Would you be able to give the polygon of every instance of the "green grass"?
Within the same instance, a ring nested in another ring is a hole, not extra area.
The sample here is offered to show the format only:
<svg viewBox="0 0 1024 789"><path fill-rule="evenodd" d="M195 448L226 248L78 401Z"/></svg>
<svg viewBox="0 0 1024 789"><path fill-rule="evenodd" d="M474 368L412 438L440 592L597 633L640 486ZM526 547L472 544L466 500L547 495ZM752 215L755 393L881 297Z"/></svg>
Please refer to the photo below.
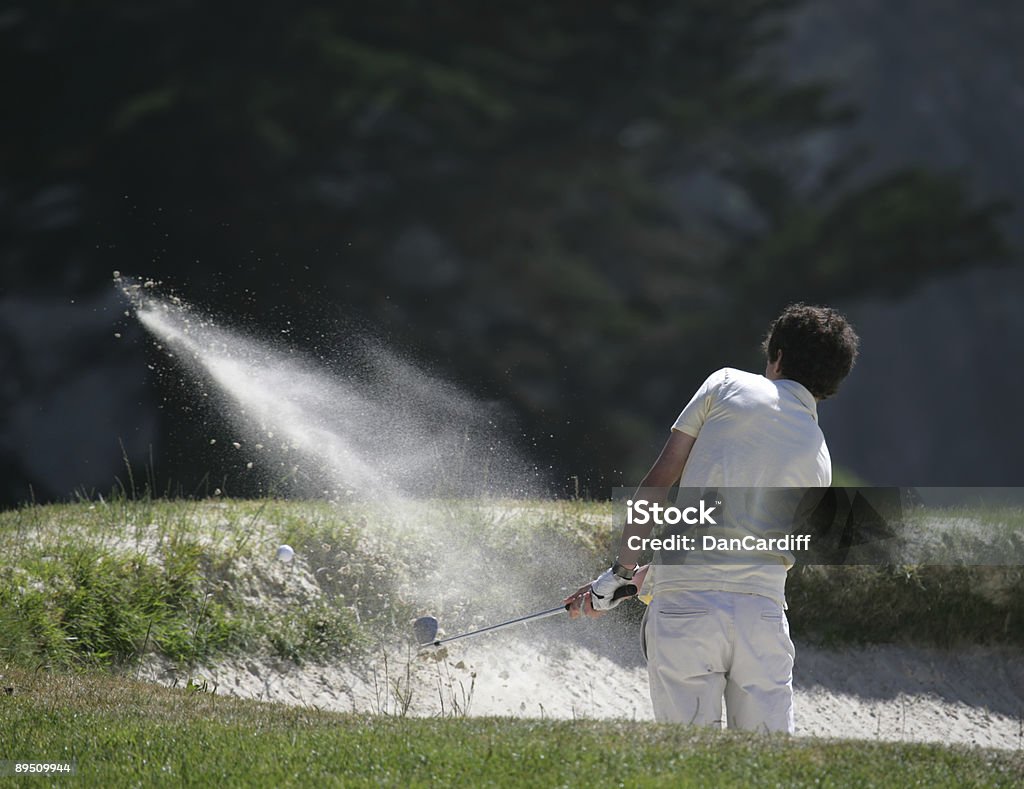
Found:
<svg viewBox="0 0 1024 789"><path fill-rule="evenodd" d="M497 508L475 502L435 502L430 509L431 526L425 532L423 508L384 513L355 504L336 506L320 501L177 501L117 496L109 500L18 508L0 513L0 658L26 665L123 667L133 665L148 654L161 656L185 668L234 654L265 654L294 661L338 659L369 652L382 640L406 635L417 604L443 606L450 626L507 609L507 594L495 592L492 580L522 562L519 578L546 606L552 573L583 579L604 551L604 530L591 525L605 517L607 506L549 502ZM454 553L462 563L471 555L475 572L462 574L455 595L450 575ZM280 543L290 543L298 557L292 566L274 558ZM524 559L533 550L552 557L544 563Z"/></svg>
<svg viewBox="0 0 1024 789"><path fill-rule="evenodd" d="M787 583L788 617L796 637L831 646L872 643L898 643L956 648L968 645L1024 645L1024 568L1017 566L877 566L863 566L794 568Z"/></svg>
<svg viewBox="0 0 1024 789"><path fill-rule="evenodd" d="M1023 754L952 747L849 741L826 741L737 733L718 733L686 727L633 722L555 721L496 719L418 719L356 716L221 697L198 689L172 690L96 674L31 672L0 667L12 695L0 695L0 759L75 761L82 785L361 786L817 786L821 787L962 786L1020 786L1024 778Z"/></svg>
<svg viewBox="0 0 1024 789"><path fill-rule="evenodd" d="M385 639L406 634L410 618L427 610L443 610L450 629L506 615L509 595L493 583L512 572L523 591L517 602L523 610L547 607L551 599L606 565L615 541L611 504L580 502L440 502L382 513L358 504L334 505L317 501L176 501L118 496L108 500L20 508L0 513L0 658L21 664L131 666L150 653L186 668L231 654L265 654L294 661L338 659L366 653ZM789 580L790 619L798 638L832 644L898 641L923 645L1004 644L1024 646L1024 566L948 564L796 568ZM933 554L954 545L962 554L995 558L1021 554L1024 513L988 508L975 513L957 509L938 527L925 516L907 525L930 536L917 542ZM294 566L284 566L273 558L278 544L291 543L298 557ZM641 606L630 606L628 615L639 620Z"/></svg>
<svg viewBox="0 0 1024 789"><path fill-rule="evenodd" d="M185 667L224 654L263 652L297 661L342 655L367 648L366 630L387 612L392 616L405 609L387 596L385 568L375 573L360 563L346 575L374 605L363 605L362 617L342 590L332 587L330 574L320 573L312 600L301 598L300 573L273 561L275 546L286 539L335 570L334 557L316 555L331 543L339 554L356 551L357 530L336 511L321 503L117 500L66 505L28 506L0 515L0 658L30 664L121 666L133 664L150 651Z"/></svg>

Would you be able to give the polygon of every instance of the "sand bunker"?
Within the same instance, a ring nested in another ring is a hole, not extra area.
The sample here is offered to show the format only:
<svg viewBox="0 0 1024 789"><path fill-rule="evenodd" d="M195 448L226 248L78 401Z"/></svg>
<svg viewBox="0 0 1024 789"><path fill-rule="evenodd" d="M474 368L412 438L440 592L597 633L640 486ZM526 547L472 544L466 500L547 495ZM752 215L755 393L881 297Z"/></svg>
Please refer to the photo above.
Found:
<svg viewBox="0 0 1024 789"><path fill-rule="evenodd" d="M518 636L468 644L440 653L415 654L404 648L382 653L368 662L355 665L299 666L282 661L234 659L195 672L218 693L347 712L378 714L505 716L567 719L590 718L653 719L645 670L638 660L614 660L584 647L554 640L538 641ZM888 645L831 650L797 644L797 729L800 736L951 743L1008 749L1024 748L1024 656L1018 651L974 647L956 652ZM185 683L186 676L155 663L144 667L141 676L164 684Z"/></svg>

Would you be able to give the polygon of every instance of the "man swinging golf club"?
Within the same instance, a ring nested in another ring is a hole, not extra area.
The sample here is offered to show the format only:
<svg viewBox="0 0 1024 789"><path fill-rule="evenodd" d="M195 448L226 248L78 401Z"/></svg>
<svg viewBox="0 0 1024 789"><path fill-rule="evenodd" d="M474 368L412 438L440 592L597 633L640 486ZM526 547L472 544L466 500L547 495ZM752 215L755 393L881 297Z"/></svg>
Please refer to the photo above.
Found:
<svg viewBox="0 0 1024 789"><path fill-rule="evenodd" d="M785 582L793 554L768 551L756 565L729 563L686 563L637 566L640 551L629 547L631 535L647 536L650 528L626 524L613 567L565 599L572 617L597 616L621 602L612 598L618 587L634 583L649 602L642 629L654 712L657 721L721 726L723 696L730 728L794 733L792 674L795 653L785 613ZM842 315L830 308L797 304L787 307L771 325L763 346L768 362L763 376L724 367L707 378L680 414L659 457L642 482L636 498L646 489L664 492L678 481L681 490L699 488L811 488L831 485L831 459L817 419L817 402L834 394L851 369L857 355L858 337Z"/></svg>

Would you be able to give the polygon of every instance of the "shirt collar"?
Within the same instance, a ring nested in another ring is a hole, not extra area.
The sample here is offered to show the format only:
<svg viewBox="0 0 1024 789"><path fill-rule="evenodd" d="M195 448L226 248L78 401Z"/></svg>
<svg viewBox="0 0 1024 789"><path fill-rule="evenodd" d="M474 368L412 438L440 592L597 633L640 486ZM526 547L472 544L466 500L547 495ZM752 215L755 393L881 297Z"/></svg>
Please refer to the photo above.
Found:
<svg viewBox="0 0 1024 789"><path fill-rule="evenodd" d="M774 382L779 386L783 386L795 396L797 400L809 410L815 421L817 421L817 401L807 388L795 380L789 379L778 379Z"/></svg>

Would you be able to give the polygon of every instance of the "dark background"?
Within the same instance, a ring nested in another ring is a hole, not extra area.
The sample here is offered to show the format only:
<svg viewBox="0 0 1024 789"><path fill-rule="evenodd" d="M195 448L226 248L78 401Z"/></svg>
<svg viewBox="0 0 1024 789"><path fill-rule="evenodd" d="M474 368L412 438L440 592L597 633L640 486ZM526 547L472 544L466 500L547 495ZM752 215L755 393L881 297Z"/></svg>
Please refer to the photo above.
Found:
<svg viewBox="0 0 1024 789"><path fill-rule="evenodd" d="M652 460L681 406L708 372L725 365L761 370L758 343L770 318L789 301L829 302L846 310L863 336L862 360L841 393L819 409L836 465L863 481L889 485L1013 485L1021 482L1022 296L1020 199L1024 190L1024 10L1018 2L703 0L521 3L327 2L200 3L187 0L93 4L39 0L0 8L0 54L5 108L0 151L0 502L60 498L110 487L128 462L192 491L221 473L208 444L209 420L177 375L155 375L159 360L111 284L111 271L163 280L185 299L267 337L289 332L290 341L343 369L344 348L367 335L513 416L516 443L544 469L551 492L607 496L612 485L635 482ZM247 493L241 481L226 479L227 492Z"/></svg>

